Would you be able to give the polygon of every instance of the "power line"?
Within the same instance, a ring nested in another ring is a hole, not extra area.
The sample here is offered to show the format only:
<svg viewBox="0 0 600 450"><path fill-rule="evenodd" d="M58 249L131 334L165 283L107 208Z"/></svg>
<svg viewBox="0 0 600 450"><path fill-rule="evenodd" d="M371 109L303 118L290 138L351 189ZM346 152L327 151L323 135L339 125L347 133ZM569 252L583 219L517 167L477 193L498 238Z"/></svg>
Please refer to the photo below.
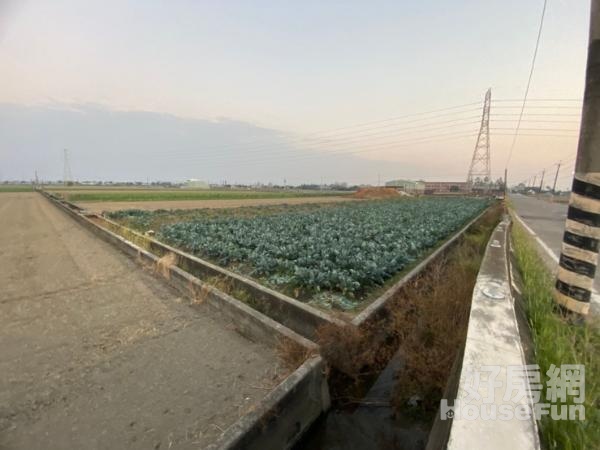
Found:
<svg viewBox="0 0 600 450"><path fill-rule="evenodd" d="M529 109L580 109L583 108L579 105L543 105L539 106L535 105L527 105L526 108ZM493 109L515 109L520 108L520 105L495 105Z"/></svg>
<svg viewBox="0 0 600 450"><path fill-rule="evenodd" d="M401 124L389 123L375 127L366 128L363 124L356 128L344 127L350 131L332 134L333 130L328 131L328 135L317 133L312 133L305 135L296 135L279 137L280 142L256 142L249 146L245 142L233 144L227 144L223 146L212 146L203 152L204 156L209 156L212 154L222 154L223 152L232 151L243 150L248 153L259 152L269 149L279 149L284 145L297 144L301 145L326 143L335 138L343 138L352 135L363 135L372 130L396 127L400 125L410 124L425 121L434 120L431 123L421 123L411 128L425 127L445 122L435 120L444 117L450 117L469 113L480 110L476 108L435 115L436 116L422 117L417 119L405 120ZM476 118L480 116L471 116L453 119L456 120L464 120ZM197 149L184 152L176 152L181 154L186 153L197 154ZM389 122L397 119L386 119L385 122ZM448 110L456 107L444 108L441 110ZM408 114L406 117L413 116ZM173 152L169 153L172 157Z"/></svg>
<svg viewBox="0 0 600 450"><path fill-rule="evenodd" d="M561 134L557 135L551 134L540 134L524 133L520 133L519 136L528 137L536 137L567 138L577 138L580 136L578 135L573 135ZM494 133L494 136L512 136L515 134L513 133Z"/></svg>
<svg viewBox="0 0 600 450"><path fill-rule="evenodd" d="M540 119L534 120L536 119L532 120L522 120L522 122L529 123L560 123L575 124L579 124L580 122L579 121L569 120L554 120ZM491 122L515 122L518 120L516 119L491 119Z"/></svg>
<svg viewBox="0 0 600 450"><path fill-rule="evenodd" d="M545 117L549 116L554 117L581 117L581 113L572 114L558 113L528 113L523 115L527 117L532 116L540 116ZM497 116L518 116L518 114L516 113L498 113L492 112L491 115L492 117Z"/></svg>
<svg viewBox="0 0 600 450"><path fill-rule="evenodd" d="M376 129L380 129L397 126L399 121L401 124L414 123L445 117L453 116L475 111L479 111L479 108L463 109L467 107L480 104L477 102L471 102L458 105L398 116L385 119L366 122L350 126L341 127L322 131L313 132L302 136L298 135L285 136L286 143L297 141L321 140L339 135L353 134ZM232 144L228 144L210 147L210 152L221 152L224 150L237 150L241 147L245 147L247 150L256 148L261 150L266 147L280 147L282 143L265 143L264 138ZM571 99L534 99L538 101L550 102L555 101L568 101ZM516 106L503 105L496 108L516 108ZM500 99L496 101L514 101L509 99ZM198 150L192 150L187 153L196 152ZM445 112L445 114L436 114L440 112ZM371 125L380 125L375 128ZM365 127L365 131L360 129ZM343 133L338 133L341 131L346 131Z"/></svg>
<svg viewBox="0 0 600 450"><path fill-rule="evenodd" d="M442 121L437 120L408 127L403 127L383 133L368 133L371 129L360 130L323 137L319 137L309 138L303 137L283 139L279 142L273 142L266 144L250 146L237 145L221 149L220 151L204 152L200 157L207 159L213 155L220 156L227 156L226 152L231 152L243 150L247 154L263 153L269 150L279 153L282 146L298 145L307 146L311 145L315 146L320 145L337 144L349 140L356 140L356 138L363 138L377 136L389 136L393 134L403 133L407 131L413 133L419 128L423 132L427 132L433 130L437 124L445 124L475 119L480 116L468 116ZM176 152L180 154L188 154L197 155L196 151L191 152ZM394 124L389 124L383 127L377 127L373 129L386 128L390 128ZM175 152L170 152L168 157L173 157ZM468 125L468 123L457 123L457 125ZM210 150L217 150L215 147Z"/></svg>
<svg viewBox="0 0 600 450"><path fill-rule="evenodd" d="M371 142L387 138L404 137L410 140L429 137L428 134L434 131L460 127L469 127L480 122L471 120L470 122L454 123L417 130L411 129L407 129L391 130L391 132L381 133L374 133L357 136L342 137L334 140L320 140L304 143L304 149L312 147L318 147L326 156L327 152L326 149L344 146L353 146L360 145L361 142ZM244 150L244 155L259 156L269 155L276 156L283 156L297 151L300 149L292 147L284 151L280 151L281 143L275 147L269 150L272 146L264 148ZM237 155L229 153L220 153L220 154L192 156L194 159L199 160L208 161L216 159L226 159ZM172 158L174 154L170 153L168 157ZM460 131L464 133L465 129Z"/></svg>
<svg viewBox="0 0 600 450"><path fill-rule="evenodd" d="M405 120L401 123L393 123L389 121L396 119L388 119L385 124L374 127L353 129L346 126L347 132L319 136L315 133L311 134L316 137L299 136L284 139L280 142L260 143L250 146L246 146L242 143L225 147L211 147L208 151L204 151L201 158L208 159L213 155L220 157L227 157L226 152L244 150L245 154L253 153L261 154L270 149L279 154L282 145L288 146L293 144L304 145L339 145L350 140L356 141L360 138L378 138L387 137L411 130L421 129L425 131L432 130L434 125L456 123L478 118L479 116L454 117L443 121L437 119L461 115L475 111L479 111L479 108L475 108L414 119ZM556 113L547 114L527 114L523 116L540 116L544 117L553 116L559 117L564 115ZM174 153L181 154L197 154L196 150L184 152L170 152L169 157L173 157ZM513 117L517 115L497 113L491 116ZM370 132L376 130L389 130L385 134ZM405 126L405 125L417 123L417 125ZM456 108L456 107L441 109L446 110ZM559 123L568 121L555 121Z"/></svg>
<svg viewBox="0 0 600 450"><path fill-rule="evenodd" d="M544 0L540 23L534 51L530 71L521 109L518 122L515 131L514 137L510 148L508 157L505 168L507 169L511 159L512 155L516 142L521 122L527 99L528 94L530 87L534 71L541 35L543 27L544 20L547 3L547 0Z"/></svg>
<svg viewBox="0 0 600 450"><path fill-rule="evenodd" d="M377 144L365 145L354 144L353 147L359 146L362 150L345 150L333 149L333 151L313 150L304 150L315 152L306 156L315 157L313 156L324 157L338 155L358 153L364 153L376 150L382 150L391 147L421 143L434 139L443 138L472 136L477 130L461 130L448 133L437 133L424 136L414 136L407 139L395 140L387 142L382 142ZM244 160L235 155L234 163L237 165L248 162L260 162L279 161L288 159L292 159L296 156L302 157L306 155L296 155L287 153L289 154L282 154L282 153L267 155L262 159L258 159L254 156L249 159ZM227 164L231 164L231 161L226 159L221 162ZM188 161L197 161L197 158L188 158Z"/></svg>
<svg viewBox="0 0 600 450"><path fill-rule="evenodd" d="M543 131L564 132L576 132L580 131L578 129L566 128L521 128L521 130L526 131ZM495 127L491 129L494 130L514 130L514 128L510 127Z"/></svg>
<svg viewBox="0 0 600 450"><path fill-rule="evenodd" d="M564 99L540 98L535 98L533 99L528 99L529 102L572 102L576 101L579 102L583 102L583 98L568 99ZM492 103L497 102L522 102L522 99L494 99L493 98Z"/></svg>

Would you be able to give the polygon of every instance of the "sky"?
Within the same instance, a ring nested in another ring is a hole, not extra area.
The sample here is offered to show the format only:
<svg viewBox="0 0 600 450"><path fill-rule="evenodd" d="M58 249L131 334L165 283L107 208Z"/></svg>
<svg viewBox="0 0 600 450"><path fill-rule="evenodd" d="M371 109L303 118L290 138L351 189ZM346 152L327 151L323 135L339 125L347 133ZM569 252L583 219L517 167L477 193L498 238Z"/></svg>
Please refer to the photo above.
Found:
<svg viewBox="0 0 600 450"><path fill-rule="evenodd" d="M374 1L155 1L0 0L0 179L31 178L35 169L46 179L62 178L64 147L69 149L73 176L78 179L200 179L219 181L295 183L343 181L372 184L394 178L465 179L472 154L485 90L492 88L491 158L493 178L502 176L529 72L543 4L542 0ZM523 123L509 166L511 182L523 180L563 159L566 168L559 182L568 183L568 163L574 159L587 53L589 1L549 0L529 98L540 101L529 102L525 118L540 121ZM444 108L444 112L414 115Z"/></svg>

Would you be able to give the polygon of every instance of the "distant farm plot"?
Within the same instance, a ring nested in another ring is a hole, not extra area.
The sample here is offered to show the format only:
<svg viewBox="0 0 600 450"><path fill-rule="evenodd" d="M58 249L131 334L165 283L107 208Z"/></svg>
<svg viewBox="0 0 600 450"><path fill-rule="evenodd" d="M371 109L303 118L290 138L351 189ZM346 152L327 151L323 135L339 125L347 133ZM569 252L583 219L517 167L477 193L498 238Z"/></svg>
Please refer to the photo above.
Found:
<svg viewBox="0 0 600 450"><path fill-rule="evenodd" d="M313 205L246 209L242 208L236 211L154 212L136 210L110 213L109 217L139 230L155 229L160 240L228 268L253 277L267 285L300 299L343 309L352 309L362 302L370 292L395 277L401 271L415 263L488 205L488 200L472 198L423 198L419 199L347 202L329 206Z"/></svg>
<svg viewBox="0 0 600 450"><path fill-rule="evenodd" d="M175 201L198 200L233 200L256 199L269 199L330 196L339 196L344 194L339 192L325 191L276 190L186 190L133 189L129 190L75 190L71 191L59 190L54 192L71 202L128 202L151 201Z"/></svg>
<svg viewBox="0 0 600 450"><path fill-rule="evenodd" d="M0 193L5 192L24 192L33 191L33 189L32 185L16 184L0 184Z"/></svg>

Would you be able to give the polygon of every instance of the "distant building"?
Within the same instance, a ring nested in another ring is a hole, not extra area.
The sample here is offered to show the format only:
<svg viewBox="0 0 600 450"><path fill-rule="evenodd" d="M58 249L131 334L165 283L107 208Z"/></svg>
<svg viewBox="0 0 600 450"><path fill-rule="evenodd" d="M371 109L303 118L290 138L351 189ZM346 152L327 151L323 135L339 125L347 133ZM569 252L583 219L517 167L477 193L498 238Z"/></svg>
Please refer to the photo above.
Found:
<svg viewBox="0 0 600 450"><path fill-rule="evenodd" d="M466 182L425 182L425 194L450 194L467 193L471 191L470 185Z"/></svg>
<svg viewBox="0 0 600 450"><path fill-rule="evenodd" d="M189 179L184 182L182 186L184 188L205 189L209 189L210 187L208 183L204 181L196 179Z"/></svg>
<svg viewBox="0 0 600 450"><path fill-rule="evenodd" d="M385 187L393 187L405 192L413 194L423 194L425 191L425 183L421 181L408 180L404 180L398 179L400 180L392 180L385 183Z"/></svg>

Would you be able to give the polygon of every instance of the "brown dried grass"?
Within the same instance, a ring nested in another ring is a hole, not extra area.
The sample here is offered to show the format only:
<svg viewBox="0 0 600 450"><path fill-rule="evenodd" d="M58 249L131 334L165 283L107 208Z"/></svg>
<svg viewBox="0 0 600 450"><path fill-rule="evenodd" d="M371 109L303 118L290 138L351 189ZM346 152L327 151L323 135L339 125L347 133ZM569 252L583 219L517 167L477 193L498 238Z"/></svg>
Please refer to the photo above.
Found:
<svg viewBox="0 0 600 450"><path fill-rule="evenodd" d="M170 279L170 269L176 265L177 256L173 253L169 252L157 260L155 268L155 273L162 275L165 279Z"/></svg>
<svg viewBox="0 0 600 450"><path fill-rule="evenodd" d="M276 351L285 368L286 369L291 372L301 366L315 351L306 347L291 339L285 337L280 339L276 347Z"/></svg>

